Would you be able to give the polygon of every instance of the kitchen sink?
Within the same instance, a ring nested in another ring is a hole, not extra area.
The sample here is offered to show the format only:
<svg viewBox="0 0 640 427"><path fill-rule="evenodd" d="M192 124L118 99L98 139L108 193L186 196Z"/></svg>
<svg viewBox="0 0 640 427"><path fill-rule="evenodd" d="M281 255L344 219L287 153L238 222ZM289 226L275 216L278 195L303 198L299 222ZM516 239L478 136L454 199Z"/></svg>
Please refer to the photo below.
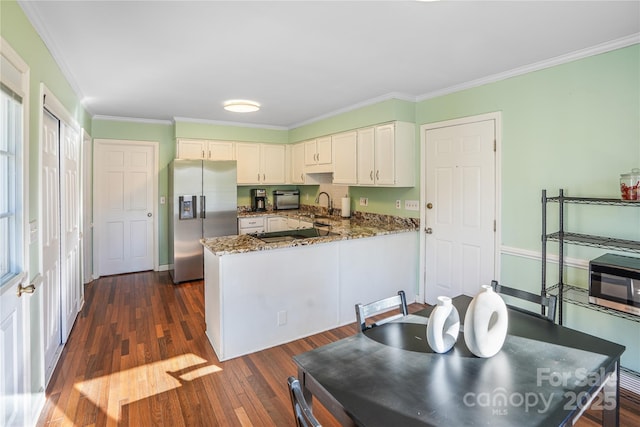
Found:
<svg viewBox="0 0 640 427"><path fill-rule="evenodd" d="M331 232L325 227L317 228L314 228L291 230L263 233L256 233L251 235L267 243L290 241L313 238L340 235L337 233Z"/></svg>

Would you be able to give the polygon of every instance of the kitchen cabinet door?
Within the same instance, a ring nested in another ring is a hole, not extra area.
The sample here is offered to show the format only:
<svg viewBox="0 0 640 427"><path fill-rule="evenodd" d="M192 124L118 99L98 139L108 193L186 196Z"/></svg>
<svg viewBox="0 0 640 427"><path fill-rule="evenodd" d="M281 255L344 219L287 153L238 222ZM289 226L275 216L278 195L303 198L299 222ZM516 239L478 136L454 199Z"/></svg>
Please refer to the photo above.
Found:
<svg viewBox="0 0 640 427"><path fill-rule="evenodd" d="M235 152L236 150L237 172L237 184L262 184L260 170L261 163L260 148L260 144L248 143L236 143Z"/></svg>
<svg viewBox="0 0 640 427"><path fill-rule="evenodd" d="M292 146L292 152L291 159L292 163L291 168L292 174L291 178L291 182L297 184L303 184L305 181L305 174L304 170L305 164L305 143L299 143Z"/></svg>
<svg viewBox="0 0 640 427"><path fill-rule="evenodd" d="M357 183L360 185L375 185L375 180L374 176L375 172L375 129L374 127L357 130Z"/></svg>
<svg viewBox="0 0 640 427"><path fill-rule="evenodd" d="M206 154L207 146L207 140L191 140L179 139L177 142L177 153L176 158L181 159L204 159Z"/></svg>
<svg viewBox="0 0 640 427"><path fill-rule="evenodd" d="M176 158L181 159L192 159L215 160L234 160L233 146L233 142L229 141L218 141L179 139L177 142L177 154Z"/></svg>
<svg viewBox="0 0 640 427"><path fill-rule="evenodd" d="M309 166L320 165L329 165L332 161L332 139L330 135L305 142L305 165Z"/></svg>
<svg viewBox="0 0 640 427"><path fill-rule="evenodd" d="M332 139L330 135L326 137L319 138L316 140L317 164L321 165L332 164Z"/></svg>
<svg viewBox="0 0 640 427"><path fill-rule="evenodd" d="M256 216L254 217L247 217L238 219L238 234L263 233L265 232L265 216Z"/></svg>
<svg viewBox="0 0 640 427"><path fill-rule="evenodd" d="M261 144L261 164L262 184L282 184L286 182L285 171L285 166L286 150L284 145L274 144Z"/></svg>
<svg viewBox="0 0 640 427"><path fill-rule="evenodd" d="M236 158L238 170L237 173L237 180L238 184L285 184L285 166L286 150L284 145L276 144L242 143L236 143Z"/></svg>
<svg viewBox="0 0 640 427"><path fill-rule="evenodd" d="M270 232L285 231L290 229L288 225L288 221L286 217L280 216L267 217L267 231Z"/></svg>
<svg viewBox="0 0 640 427"><path fill-rule="evenodd" d="M415 124L406 122L396 122L358 130L357 155L357 185L366 186L378 186L411 187L415 186Z"/></svg>
<svg viewBox="0 0 640 427"><path fill-rule="evenodd" d="M357 184L357 132L353 131L332 136L333 169L334 167L333 180L334 184Z"/></svg>
<svg viewBox="0 0 640 427"><path fill-rule="evenodd" d="M234 160L233 142L227 141L208 141L207 148L207 160Z"/></svg>
<svg viewBox="0 0 640 427"><path fill-rule="evenodd" d="M305 165L310 166L317 164L317 160L316 139L304 142L304 161Z"/></svg>
<svg viewBox="0 0 640 427"><path fill-rule="evenodd" d="M375 181L377 185L391 185L395 184L395 145L394 124L389 124L375 127Z"/></svg>

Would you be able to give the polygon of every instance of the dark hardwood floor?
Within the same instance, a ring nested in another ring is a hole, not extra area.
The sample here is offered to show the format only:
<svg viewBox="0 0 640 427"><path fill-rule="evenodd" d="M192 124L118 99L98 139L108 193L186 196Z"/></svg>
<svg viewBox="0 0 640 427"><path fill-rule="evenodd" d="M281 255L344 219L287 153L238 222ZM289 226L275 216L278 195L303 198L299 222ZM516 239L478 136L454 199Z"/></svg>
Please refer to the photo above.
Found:
<svg viewBox="0 0 640 427"><path fill-rule="evenodd" d="M38 422L39 426L278 426L294 426L286 381L286 377L297 374L292 356L356 333L355 323L256 353L219 363L204 333L203 283L199 281L174 286L167 272L144 272L102 278L86 286L85 307L78 317L47 391L47 403ZM621 415L621 426L640 426L640 396L623 392ZM317 401L313 411L324 427L339 425ZM588 411L577 425L583 427L598 426L598 411ZM425 306L413 304L409 311L417 311Z"/></svg>

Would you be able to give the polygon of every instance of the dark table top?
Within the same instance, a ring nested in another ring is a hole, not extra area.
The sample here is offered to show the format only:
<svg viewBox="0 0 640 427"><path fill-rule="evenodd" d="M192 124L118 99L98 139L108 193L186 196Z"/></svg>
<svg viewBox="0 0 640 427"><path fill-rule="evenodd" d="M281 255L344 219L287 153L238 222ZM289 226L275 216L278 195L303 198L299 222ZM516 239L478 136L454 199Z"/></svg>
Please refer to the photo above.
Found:
<svg viewBox="0 0 640 427"><path fill-rule="evenodd" d="M443 354L434 353L426 342L426 322L410 323L420 318L409 316L406 321L386 324L294 357L297 364L339 402L359 426L420 426L429 425L464 426L542 426L561 425L567 421L590 392L594 392L607 370L611 370L623 352L623 346L567 328L510 308L508 335L500 352L492 358L477 358L466 348L462 331L453 350ZM457 297L453 299L462 320L471 297ZM431 312L430 308L415 314L426 317Z"/></svg>

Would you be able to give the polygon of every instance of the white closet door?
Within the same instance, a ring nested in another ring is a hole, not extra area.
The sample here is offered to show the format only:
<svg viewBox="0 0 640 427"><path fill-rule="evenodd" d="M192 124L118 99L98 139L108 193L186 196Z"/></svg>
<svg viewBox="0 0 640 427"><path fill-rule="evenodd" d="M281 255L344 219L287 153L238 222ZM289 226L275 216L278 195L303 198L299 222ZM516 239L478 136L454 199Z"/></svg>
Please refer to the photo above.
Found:
<svg viewBox="0 0 640 427"><path fill-rule="evenodd" d="M61 241L60 230L59 146L59 120L44 110L43 115L43 139L41 156L42 160L42 222L41 227L42 231L43 305L45 376L47 382L52 373L62 348L61 317L61 273L60 250Z"/></svg>
<svg viewBox="0 0 640 427"><path fill-rule="evenodd" d="M60 144L61 150L60 155L61 173L60 177L61 189L61 235L62 239L61 252L61 299L62 329L62 341L66 342L71 330L80 306L81 287L84 283L81 277L80 226L80 203L81 199L80 186L80 137L78 132L63 122L60 122L61 135Z"/></svg>

